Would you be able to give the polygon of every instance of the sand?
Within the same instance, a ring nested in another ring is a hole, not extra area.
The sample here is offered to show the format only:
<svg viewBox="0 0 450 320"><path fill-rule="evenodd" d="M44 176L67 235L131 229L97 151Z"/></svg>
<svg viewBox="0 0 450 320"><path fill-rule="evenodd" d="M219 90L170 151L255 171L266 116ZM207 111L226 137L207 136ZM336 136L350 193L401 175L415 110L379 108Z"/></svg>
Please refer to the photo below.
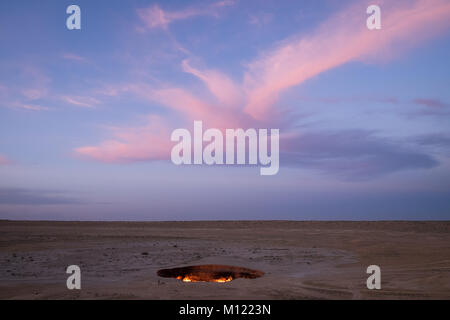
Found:
<svg viewBox="0 0 450 320"><path fill-rule="evenodd" d="M275 221L181 222L38 222L0 221L0 299L450 299L450 222L309 222ZM225 283L213 283L203 282L187 283L174 279L157 277L158 269L201 264L224 264L256 269L266 273L258 279L238 279ZM65 269L73 263L81 267L81 290L67 290ZM381 290L369 290L366 286L366 268L373 263L381 268Z"/></svg>

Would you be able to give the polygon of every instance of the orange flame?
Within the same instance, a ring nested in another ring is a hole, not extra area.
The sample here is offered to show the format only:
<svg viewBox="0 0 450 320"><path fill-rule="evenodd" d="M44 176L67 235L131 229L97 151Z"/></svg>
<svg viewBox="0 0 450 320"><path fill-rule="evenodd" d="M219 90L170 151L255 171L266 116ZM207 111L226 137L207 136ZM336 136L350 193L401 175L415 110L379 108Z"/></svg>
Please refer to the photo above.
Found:
<svg viewBox="0 0 450 320"><path fill-rule="evenodd" d="M222 283L229 282L233 280L232 276L223 277L215 278L211 278L205 279L205 278L193 275L187 275L183 276L177 276L176 279L181 280L184 282L217 282Z"/></svg>

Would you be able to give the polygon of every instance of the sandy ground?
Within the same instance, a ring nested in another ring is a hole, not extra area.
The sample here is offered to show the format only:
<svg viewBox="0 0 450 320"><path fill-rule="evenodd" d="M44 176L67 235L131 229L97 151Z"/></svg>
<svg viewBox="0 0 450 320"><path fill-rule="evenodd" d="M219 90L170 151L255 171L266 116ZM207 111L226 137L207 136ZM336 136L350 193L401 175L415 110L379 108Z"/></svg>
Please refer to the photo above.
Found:
<svg viewBox="0 0 450 320"><path fill-rule="evenodd" d="M0 221L0 299L450 299L450 222L302 222L280 221L178 222L30 222ZM257 269L266 272L263 277L256 279L237 279L227 283L185 283L176 279L160 278L156 275L158 269L197 264L225 264ZM367 290L366 285L366 267L373 264L381 266L382 290ZM65 268L73 263L81 267L81 290L67 290Z"/></svg>

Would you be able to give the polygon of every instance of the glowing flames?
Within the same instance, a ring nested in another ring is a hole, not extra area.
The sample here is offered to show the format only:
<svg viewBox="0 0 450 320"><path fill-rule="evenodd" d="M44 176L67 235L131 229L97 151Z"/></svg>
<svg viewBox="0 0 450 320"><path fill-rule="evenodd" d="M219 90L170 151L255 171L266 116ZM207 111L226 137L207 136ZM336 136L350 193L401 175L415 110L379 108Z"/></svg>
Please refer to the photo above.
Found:
<svg viewBox="0 0 450 320"><path fill-rule="evenodd" d="M186 282L206 282L225 283L239 278L254 279L263 276L264 272L241 267L211 264L209 265L199 265L189 266L167 269L162 269L157 271L158 276L166 278L174 278Z"/></svg>
<svg viewBox="0 0 450 320"><path fill-rule="evenodd" d="M221 277L215 278L214 277L208 278L203 277L194 275L186 275L182 276L177 276L176 279L181 280L184 282L215 282L222 283L229 282L233 280L232 276Z"/></svg>

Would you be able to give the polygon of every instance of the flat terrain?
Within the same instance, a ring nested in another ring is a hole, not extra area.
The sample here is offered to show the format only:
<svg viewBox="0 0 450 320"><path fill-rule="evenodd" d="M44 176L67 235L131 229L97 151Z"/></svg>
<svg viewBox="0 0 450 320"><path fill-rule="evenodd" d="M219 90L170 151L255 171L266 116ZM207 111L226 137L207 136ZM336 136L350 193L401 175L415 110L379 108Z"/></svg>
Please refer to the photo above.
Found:
<svg viewBox="0 0 450 320"><path fill-rule="evenodd" d="M309 222L275 221L181 222L32 222L0 221L0 299L450 299L450 222ZM263 277L255 279L237 279L227 283L183 282L175 279L158 277L156 273L159 269L200 264L223 264L257 269L266 272ZM67 290L65 268L73 263L81 267L81 290ZM381 266L381 290L367 290L366 285L366 267L373 264Z"/></svg>

